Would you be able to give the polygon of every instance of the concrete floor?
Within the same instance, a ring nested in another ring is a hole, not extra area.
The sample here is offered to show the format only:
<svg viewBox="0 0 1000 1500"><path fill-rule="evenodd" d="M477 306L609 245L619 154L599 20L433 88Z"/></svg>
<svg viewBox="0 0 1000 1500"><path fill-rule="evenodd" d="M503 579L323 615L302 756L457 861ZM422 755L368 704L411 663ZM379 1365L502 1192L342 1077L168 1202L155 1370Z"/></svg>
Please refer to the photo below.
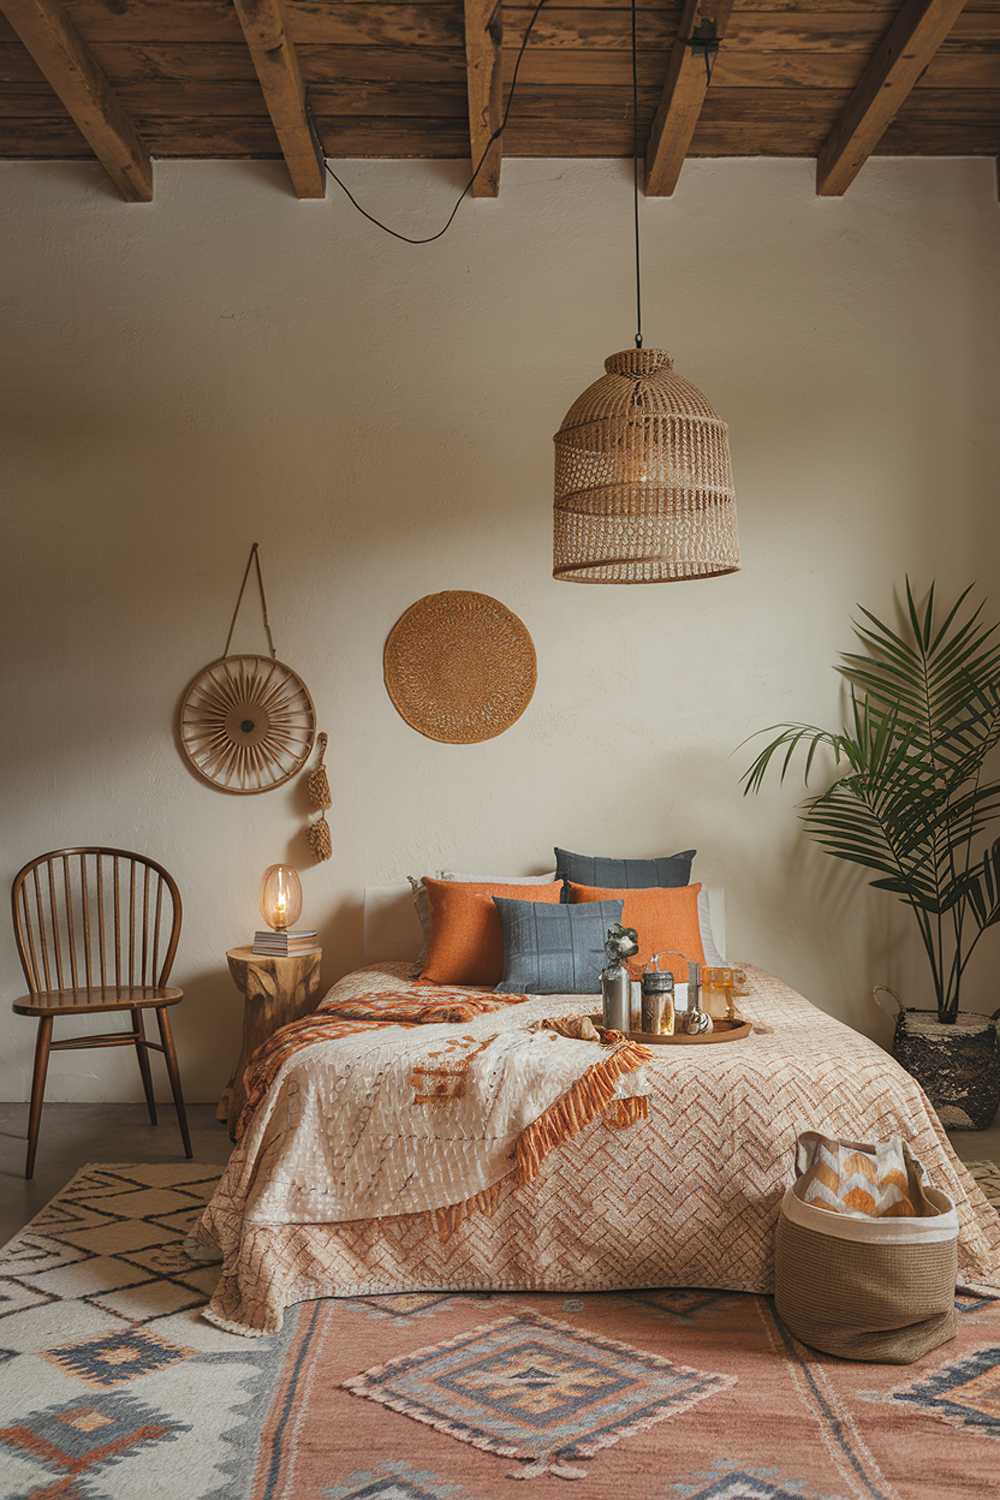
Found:
<svg viewBox="0 0 1000 1500"><path fill-rule="evenodd" d="M0 1244L4 1243L26 1222L87 1162L184 1161L174 1108L160 1104L158 1126L150 1126L144 1105L47 1103L43 1112L34 1179L28 1183L23 1177L26 1148L27 1105L2 1103L0 1107ZM187 1111L195 1161L224 1164L232 1148L225 1125L216 1121L213 1105L189 1105Z"/></svg>
<svg viewBox="0 0 1000 1500"><path fill-rule="evenodd" d="M23 1177L26 1143L27 1105L0 1103L0 1244L4 1243L62 1187L79 1167L88 1162L183 1161L176 1119L171 1106L160 1105L160 1124L154 1128L148 1122L144 1106L123 1104L51 1104L45 1105L34 1178L29 1184ZM187 1106L195 1161L224 1164L231 1148L225 1126L216 1121L213 1105ZM956 1132L950 1137L958 1155L965 1160L1000 1160L1000 1123L985 1132Z"/></svg>
<svg viewBox="0 0 1000 1500"><path fill-rule="evenodd" d="M1000 1123L995 1123L990 1129L982 1131L949 1132L949 1138L956 1153L963 1161L981 1161L990 1160L1000 1162Z"/></svg>

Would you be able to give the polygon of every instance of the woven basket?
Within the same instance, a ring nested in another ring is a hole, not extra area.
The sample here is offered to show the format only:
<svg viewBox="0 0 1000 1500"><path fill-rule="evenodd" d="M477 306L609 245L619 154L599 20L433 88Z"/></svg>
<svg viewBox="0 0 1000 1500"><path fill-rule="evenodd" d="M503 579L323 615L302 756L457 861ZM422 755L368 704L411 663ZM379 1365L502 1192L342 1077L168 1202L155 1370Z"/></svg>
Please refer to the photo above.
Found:
<svg viewBox="0 0 1000 1500"><path fill-rule="evenodd" d="M775 1303L779 1316L797 1340L826 1353L850 1359L884 1363L910 1363L955 1336L958 1222L956 1208L945 1194L925 1186L926 1203L937 1212L925 1217L867 1218L832 1212L803 1201L801 1176L782 1200L775 1240Z"/></svg>
<svg viewBox="0 0 1000 1500"><path fill-rule="evenodd" d="M671 357L657 349L633 349L614 354L605 361L606 374L593 383L570 408L555 439L554 548L553 576L570 581L590 583L648 583L707 577L733 572L740 564L727 426L700 392L672 370Z"/></svg>

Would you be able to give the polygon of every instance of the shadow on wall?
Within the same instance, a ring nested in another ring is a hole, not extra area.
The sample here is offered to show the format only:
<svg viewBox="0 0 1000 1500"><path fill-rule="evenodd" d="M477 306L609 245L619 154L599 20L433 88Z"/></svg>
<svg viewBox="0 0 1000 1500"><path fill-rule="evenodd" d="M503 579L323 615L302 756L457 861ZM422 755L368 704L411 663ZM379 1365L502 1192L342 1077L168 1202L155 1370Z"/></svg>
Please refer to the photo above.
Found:
<svg viewBox="0 0 1000 1500"><path fill-rule="evenodd" d="M677 829L677 837L699 848L694 877L727 890L728 957L759 964L806 994L815 1003L888 1047L893 1027L870 999L874 981L902 988L914 983L916 940L907 923L907 916L887 894L872 891L862 870L833 859L801 830L798 807L807 792L801 786L767 789L758 797L744 798L740 778L754 751L743 745L728 755L697 749L670 756L669 773L698 811L696 826L685 820ZM749 951L742 936L747 932L767 935L767 950ZM760 859L764 836L769 843L769 859ZM732 791L720 799L718 787L729 785ZM824 784L817 774L814 789Z"/></svg>
<svg viewBox="0 0 1000 1500"><path fill-rule="evenodd" d="M323 916L304 908L300 926L316 927L324 953L323 968L324 994L333 982L351 969L359 966L363 952L363 905L358 899L344 898L335 901L332 911ZM299 820L298 826L287 840L282 861L292 866L300 875L325 863L315 858L306 832L310 816L316 816L306 790L306 771L315 761L314 751L295 783L292 795L291 815ZM336 828L330 827L334 843L333 859L336 859Z"/></svg>

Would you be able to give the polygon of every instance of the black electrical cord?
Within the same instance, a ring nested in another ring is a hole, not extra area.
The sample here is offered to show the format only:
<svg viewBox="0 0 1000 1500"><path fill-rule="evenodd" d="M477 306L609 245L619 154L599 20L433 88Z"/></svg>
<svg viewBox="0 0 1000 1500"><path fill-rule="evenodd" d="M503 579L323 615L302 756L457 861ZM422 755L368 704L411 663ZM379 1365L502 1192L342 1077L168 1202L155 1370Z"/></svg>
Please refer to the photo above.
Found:
<svg viewBox="0 0 1000 1500"><path fill-rule="evenodd" d="M475 167L442 227L436 233L423 237L412 237L393 229L363 207L324 157L324 167L355 209L368 221L394 238L411 245L429 244L441 238L451 226L461 205L474 185L492 147L505 131L515 95L522 60L533 29L546 0L537 0L517 52L510 88L499 126L493 131ZM637 0L630 1L632 99L633 119L633 221L636 309L635 347L643 348L640 239L640 150L637 25ZM714 22L703 20L697 31L686 44L703 53L706 67L707 83L711 83L715 55L719 48Z"/></svg>
<svg viewBox="0 0 1000 1500"><path fill-rule="evenodd" d="M499 126L492 132L475 168L460 194L443 226L436 233L423 237L412 237L395 230L372 214L361 205L324 157L324 168L345 194L352 205L364 218L394 238L413 245L422 245L434 242L445 234L453 222L462 203L474 185L493 145L502 136L508 120L513 102L522 59L537 18L547 0L537 0L520 45L512 74L509 93Z"/></svg>
<svg viewBox="0 0 1000 1500"><path fill-rule="evenodd" d="M640 151L638 75L637 56L637 9L636 0L631 0L631 52L633 119L633 209L636 298L636 322L635 347L640 350L643 344L642 323L639 200L639 159Z"/></svg>
<svg viewBox="0 0 1000 1500"><path fill-rule="evenodd" d="M696 54L701 53L704 59L706 71L706 86L711 85L716 56L720 48L720 42L714 20L704 17L700 22L698 28L688 40L687 44Z"/></svg>

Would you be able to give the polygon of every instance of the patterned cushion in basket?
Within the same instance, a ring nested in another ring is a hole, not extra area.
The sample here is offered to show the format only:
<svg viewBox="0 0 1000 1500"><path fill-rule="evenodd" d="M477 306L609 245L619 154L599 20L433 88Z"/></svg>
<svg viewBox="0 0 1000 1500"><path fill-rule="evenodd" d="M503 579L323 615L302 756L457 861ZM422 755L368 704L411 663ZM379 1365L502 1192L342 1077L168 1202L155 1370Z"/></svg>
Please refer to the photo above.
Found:
<svg viewBox="0 0 1000 1500"><path fill-rule="evenodd" d="M928 1210L918 1170L903 1142L898 1137L865 1150L855 1146L821 1137L817 1139L803 1184L802 1200L814 1207L836 1213L870 1217L920 1217L933 1210Z"/></svg>

